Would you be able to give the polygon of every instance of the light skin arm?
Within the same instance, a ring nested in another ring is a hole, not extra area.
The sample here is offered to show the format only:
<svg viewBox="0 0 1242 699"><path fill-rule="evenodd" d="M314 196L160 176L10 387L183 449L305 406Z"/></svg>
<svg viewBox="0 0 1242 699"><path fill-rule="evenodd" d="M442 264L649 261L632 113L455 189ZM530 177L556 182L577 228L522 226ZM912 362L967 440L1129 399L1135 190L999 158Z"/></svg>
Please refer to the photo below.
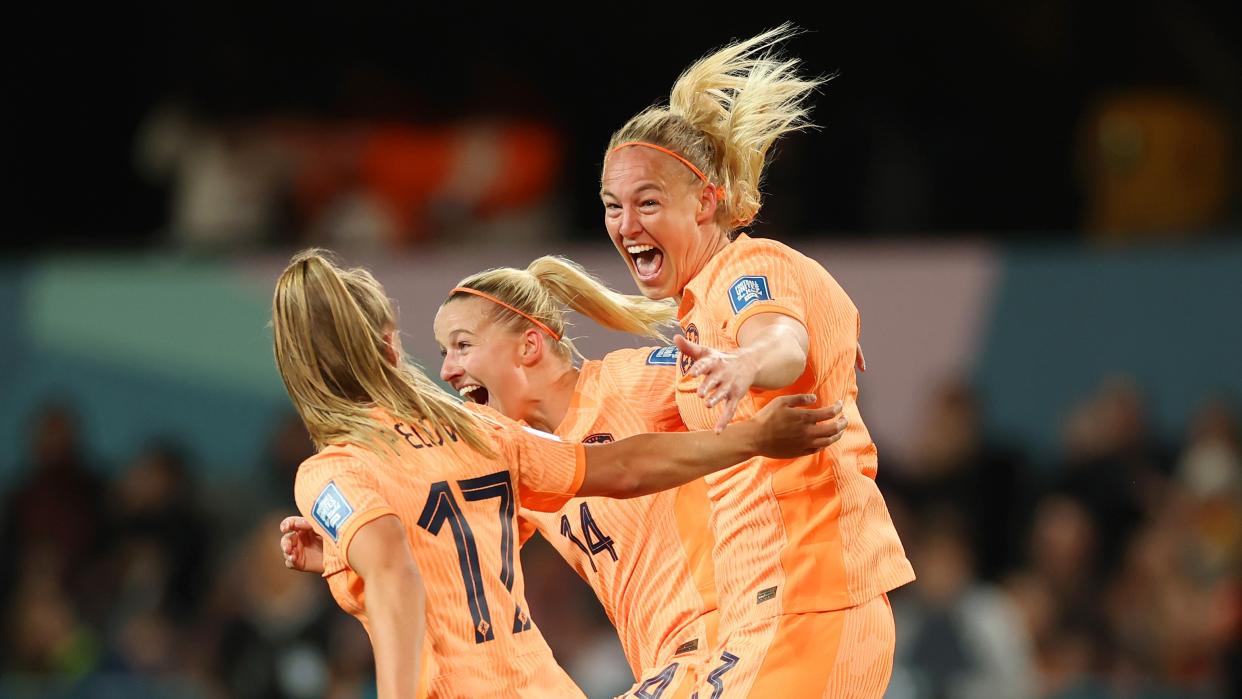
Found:
<svg viewBox="0 0 1242 699"><path fill-rule="evenodd" d="M635 497L678 486L753 457L792 458L816 452L838 441L846 425L846 419L840 415L841 404L820 408L801 408L814 402L814 395L778 396L751 419L729 426L719 434L706 431L683 433L642 434L607 444L586 446L586 474L577 496Z"/></svg>
<svg viewBox="0 0 1242 699"><path fill-rule="evenodd" d="M362 526L354 536L347 553L350 567L363 579L376 669L378 695L379 699L396 699L415 696L417 692L425 627L425 591L422 576L409 549L404 526L396 516L384 515Z"/></svg>
<svg viewBox="0 0 1242 699"><path fill-rule="evenodd" d="M577 495L629 498L673 488L734 464L759 455L777 458L792 458L816 452L838 441L849 421L841 414L842 404L813 409L802 407L814 403L815 395L781 396L763 408L754 418L731 426L721 434L707 432L639 434L610 444L586 445L586 474ZM304 572L323 573L322 541L305 518L294 516L282 520L280 545L286 567Z"/></svg>
<svg viewBox="0 0 1242 699"><path fill-rule="evenodd" d="M760 313L746 320L737 331L738 349L734 352L723 352L692 342L680 335L674 339L680 351L695 361L687 375L701 378L698 395L704 399L708 407L723 403L723 409L714 430L722 432L733 416L742 398L753 388L768 390L784 388L799 378L805 370L808 358L809 338L806 328L799 321L780 313Z"/></svg>

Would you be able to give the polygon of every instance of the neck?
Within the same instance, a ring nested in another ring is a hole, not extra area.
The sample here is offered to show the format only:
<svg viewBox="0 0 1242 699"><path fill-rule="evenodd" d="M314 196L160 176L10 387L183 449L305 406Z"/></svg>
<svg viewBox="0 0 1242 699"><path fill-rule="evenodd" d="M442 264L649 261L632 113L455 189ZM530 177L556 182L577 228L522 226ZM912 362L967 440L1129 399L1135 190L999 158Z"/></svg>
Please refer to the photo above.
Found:
<svg viewBox="0 0 1242 699"><path fill-rule="evenodd" d="M710 231L704 234L709 237L709 244L697 254L692 267L695 271L689 276L692 281L710 261L714 257L726 248L731 242L727 234L723 233L713 224ZM674 298L679 304L682 299L682 292L680 289Z"/></svg>
<svg viewBox="0 0 1242 699"><path fill-rule="evenodd" d="M529 400L525 406L523 419L532 427L552 434L557 430L564 419L573 397L579 373L578 369L569 363L558 363L553 366L532 368L531 384L543 387L538 395Z"/></svg>

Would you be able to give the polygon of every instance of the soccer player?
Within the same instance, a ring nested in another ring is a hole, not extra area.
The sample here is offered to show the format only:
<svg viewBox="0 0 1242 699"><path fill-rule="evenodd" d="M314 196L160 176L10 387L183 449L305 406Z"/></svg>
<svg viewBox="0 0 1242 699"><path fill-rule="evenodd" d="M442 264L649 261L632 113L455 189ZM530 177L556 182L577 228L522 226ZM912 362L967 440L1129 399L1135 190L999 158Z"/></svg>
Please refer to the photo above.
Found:
<svg viewBox="0 0 1242 699"><path fill-rule="evenodd" d="M294 490L298 508L324 542L322 564L335 600L364 624L373 644L380 697L480 697L578 697L582 694L558 666L526 610L520 564L514 557L517 509L556 510L573 496L635 497L681 485L718 468L760 454L793 456L814 451L828 442L836 427L818 424L831 411L795 409L807 396L789 399L721 435L698 433L641 435L607 444L572 444L521 426L486 408L467 409L405 361L396 334L393 310L378 282L364 269L340 269L319 250L297 254L278 280L273 301L274 353L286 388L318 451L299 467ZM425 634L430 652L421 653Z"/></svg>
<svg viewBox="0 0 1242 699"><path fill-rule="evenodd" d="M614 293L568 260L545 256L524 269L500 268L473 275L458 284L436 316L436 335L444 357L440 377L468 397L569 442L604 443L645 432L684 430L673 395L677 356L674 347L657 347L618 351L574 367L574 345L565 337L564 312L570 307L608 327L658 338L675 311L669 305ZM554 514L522 509L519 523L538 530L593 589L615 627L637 682L626 696L671 697L692 680L712 645L716 614L705 484L699 479L676 489L627 500L598 497L574 498ZM307 568L294 559L308 553L293 551L300 522L287 521L283 545L291 567Z"/></svg>
<svg viewBox="0 0 1242 699"><path fill-rule="evenodd" d="M891 672L896 633L885 593L915 578L875 481L878 454L858 411L855 365L859 360L860 315L847 294L821 265L779 242L752 238L739 231L753 222L761 206L760 180L770 147L781 135L807 125L805 99L821 82L798 77L797 60L777 56L774 46L793 32L786 25L711 53L686 69L673 86L668 104L645 109L613 134L605 156L601 186L607 232L642 293L650 299L676 299L679 304L679 376L675 397L688 429L722 429L782 396L813 392L822 406L841 400L850 423L841 441L816 455L787 460L760 458L707 476L720 611L719 645L698 697L882 697Z"/></svg>

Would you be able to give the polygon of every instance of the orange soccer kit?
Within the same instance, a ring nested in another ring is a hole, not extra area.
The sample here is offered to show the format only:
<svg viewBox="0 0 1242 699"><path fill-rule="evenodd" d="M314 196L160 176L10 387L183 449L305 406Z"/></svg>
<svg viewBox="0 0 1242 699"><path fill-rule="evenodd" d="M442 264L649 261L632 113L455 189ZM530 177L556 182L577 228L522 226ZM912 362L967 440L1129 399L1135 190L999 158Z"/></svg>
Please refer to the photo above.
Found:
<svg viewBox="0 0 1242 699"><path fill-rule="evenodd" d="M542 513L523 510L520 517L539 531L594 590L615 628L638 683L624 696L645 699L670 699L680 693L685 696L713 644L717 613L705 482L698 480L676 489L625 500L598 497L574 498L556 513ZM644 432L664 432L684 429L674 398L678 355L675 347L619 350L601 360L583 362L569 410L555 434L570 442L602 443Z"/></svg>
<svg viewBox="0 0 1242 699"><path fill-rule="evenodd" d="M298 507L324 541L324 575L338 604L370 630L364 582L348 565L348 549L359 528L381 516L394 514L404 524L410 549L423 577L427 594L424 692L429 697L537 697L542 698L583 697L582 693L555 661L537 626L529 619L521 567L516 558L518 509L556 511L579 489L585 473L584 447L526 429L484 408L474 408L488 415L484 429L492 434L499 456L487 459L470 448L451 431L424 423L408 423L377 413L384 448L371 449L352 444L332 445L305 461L299 468L294 489Z"/></svg>
<svg viewBox="0 0 1242 699"><path fill-rule="evenodd" d="M814 455L786 460L757 458L706 477L714 542L714 560L720 610L719 643L697 692L698 699L733 697L852 697L880 699L892 670L895 632L885 593L915 579L876 483L877 451L858 411L855 363L860 326L857 307L821 265L780 243L740 236L709 262L684 290L678 320L688 339L725 352L737 350L737 331L748 318L772 312L799 320L810 336L806 371L793 384L775 391L752 390L741 402L734 419L746 419L779 394L815 393L821 406L841 400L850 424L840 441ZM710 409L696 393L700 379L686 375L693 361L682 356L676 395L681 414L688 429L711 429L718 420L720 406Z"/></svg>

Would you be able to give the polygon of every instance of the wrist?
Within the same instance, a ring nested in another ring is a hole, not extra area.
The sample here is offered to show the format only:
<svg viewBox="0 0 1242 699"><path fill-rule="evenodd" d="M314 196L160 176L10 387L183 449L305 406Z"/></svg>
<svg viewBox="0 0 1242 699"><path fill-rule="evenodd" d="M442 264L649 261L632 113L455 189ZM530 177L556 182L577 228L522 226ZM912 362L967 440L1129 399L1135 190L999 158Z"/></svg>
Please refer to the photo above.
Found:
<svg viewBox="0 0 1242 699"><path fill-rule="evenodd" d="M757 420L750 419L728 425L721 435L733 440L744 458L752 458L761 454L761 430Z"/></svg>

